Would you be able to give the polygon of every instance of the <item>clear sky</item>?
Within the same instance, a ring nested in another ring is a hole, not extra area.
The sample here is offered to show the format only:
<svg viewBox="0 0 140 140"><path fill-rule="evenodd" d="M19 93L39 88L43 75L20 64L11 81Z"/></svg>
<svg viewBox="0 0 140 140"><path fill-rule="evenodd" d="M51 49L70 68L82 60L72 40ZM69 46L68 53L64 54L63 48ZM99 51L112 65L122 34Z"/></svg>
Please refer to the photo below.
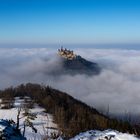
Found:
<svg viewBox="0 0 140 140"><path fill-rule="evenodd" d="M140 44L140 0L0 0L0 44L12 44L17 43L22 44L53 44L57 43L72 44L94 44L117 43L131 43Z"/></svg>

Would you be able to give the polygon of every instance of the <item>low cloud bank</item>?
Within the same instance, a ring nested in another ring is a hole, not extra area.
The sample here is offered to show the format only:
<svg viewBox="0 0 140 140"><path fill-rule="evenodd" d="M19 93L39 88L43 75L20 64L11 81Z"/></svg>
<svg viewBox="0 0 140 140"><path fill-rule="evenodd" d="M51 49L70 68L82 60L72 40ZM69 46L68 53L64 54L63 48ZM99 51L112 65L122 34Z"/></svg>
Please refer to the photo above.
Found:
<svg viewBox="0 0 140 140"><path fill-rule="evenodd" d="M140 51L132 50L103 49L75 49L75 52L85 58L94 62L97 62L102 68L102 73L96 76L77 75L73 76L69 75L53 75L49 73L56 69L61 69L61 61L56 54L56 50L44 48L20 49L15 48L11 49L6 49L0 49L0 77L1 81L0 86L1 89L6 88L10 86L15 86L24 83L30 82L37 83L41 83L49 85L53 87L67 92L76 98L81 100L85 102L90 105L95 107L101 111L107 111L109 107L110 113L116 114L122 114L129 113L133 115L139 115L140 111Z"/></svg>

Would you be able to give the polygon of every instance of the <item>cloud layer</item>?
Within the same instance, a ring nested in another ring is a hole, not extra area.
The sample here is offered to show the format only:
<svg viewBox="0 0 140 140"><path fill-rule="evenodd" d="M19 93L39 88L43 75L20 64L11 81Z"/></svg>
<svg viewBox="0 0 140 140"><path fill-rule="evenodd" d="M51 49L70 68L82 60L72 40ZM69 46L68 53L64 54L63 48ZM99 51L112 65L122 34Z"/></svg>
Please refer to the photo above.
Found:
<svg viewBox="0 0 140 140"><path fill-rule="evenodd" d="M107 111L109 106L110 113L117 114L124 114L129 111L133 115L140 115L140 51L132 50L127 50L105 49L75 49L76 53L80 54L82 56L87 59L98 63L103 69L100 75L95 76L77 75L73 76L69 75L59 75L55 76L50 74L53 70L61 68L61 61L57 55L55 54L55 50L51 49L44 48L20 49L5 49L0 49L0 80L1 78L0 87L2 89L11 86L15 86L20 84L29 82L46 84L59 89L67 92L76 98L81 100L85 102L90 105L95 107L101 111Z"/></svg>

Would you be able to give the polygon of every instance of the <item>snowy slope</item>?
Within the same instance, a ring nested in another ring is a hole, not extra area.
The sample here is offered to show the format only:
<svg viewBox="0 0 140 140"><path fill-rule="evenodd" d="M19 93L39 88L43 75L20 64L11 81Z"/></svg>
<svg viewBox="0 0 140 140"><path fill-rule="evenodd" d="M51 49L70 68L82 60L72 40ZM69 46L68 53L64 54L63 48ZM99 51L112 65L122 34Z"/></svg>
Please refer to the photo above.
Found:
<svg viewBox="0 0 140 140"><path fill-rule="evenodd" d="M57 125L53 122L53 116L50 114L44 112L45 110L37 105L38 104L34 104L34 107L31 109L30 110L31 112L36 114L37 116L37 117L33 122L34 126L37 130L37 133L34 133L31 128L27 127L25 133L25 137L27 137L27 140L29 139L32 140L38 139L36 140L42 140L46 135L51 136L52 133L58 133ZM17 109L18 107L24 104L24 99L21 99L17 97L16 96L14 104L14 108L8 109L0 109L0 119L13 119L16 123L16 117L18 112ZM21 111L21 115L19 116L23 119L20 120L20 126L22 132L23 130L23 123L25 119L26 118L22 118L22 115L23 111Z"/></svg>
<svg viewBox="0 0 140 140"><path fill-rule="evenodd" d="M111 130L100 131L94 130L90 130L92 131L86 131L88 132L81 133L78 135L71 139L69 140L140 140L140 138L136 137L136 136L124 133L121 133L117 131Z"/></svg>
<svg viewBox="0 0 140 140"><path fill-rule="evenodd" d="M44 112L45 110L34 103L33 106L34 107L30 109L31 112L37 115L37 117L33 122L34 125L38 132L36 133L34 133L30 127L26 128L25 136L27 139L28 140L43 140L43 139L46 135L49 137L48 140L52 139L50 138L52 133L58 134L59 131L56 124L53 121L53 116L50 114ZM72 140L140 140L140 138L136 137L136 136L112 130L100 131L95 130L91 130L83 133L81 133L73 138L69 139ZM27 102L31 102L31 99L27 97L25 97L22 99L18 97L16 97L14 103L14 107L10 109L0 109L0 119L13 119L16 123L17 112L18 114L17 108L27 103ZM22 119L21 118L20 123L21 133L23 130L23 123L25 119L26 118L22 118L23 114L22 116L23 111L22 111L20 116ZM0 130L5 128L1 125L0 126ZM1 103L0 107L1 105L3 108L4 104L2 103ZM56 140L62 140L62 138L61 137ZM26 103L25 101L26 99ZM14 140L16 140L15 138ZM3 101L0 101L1 102Z"/></svg>

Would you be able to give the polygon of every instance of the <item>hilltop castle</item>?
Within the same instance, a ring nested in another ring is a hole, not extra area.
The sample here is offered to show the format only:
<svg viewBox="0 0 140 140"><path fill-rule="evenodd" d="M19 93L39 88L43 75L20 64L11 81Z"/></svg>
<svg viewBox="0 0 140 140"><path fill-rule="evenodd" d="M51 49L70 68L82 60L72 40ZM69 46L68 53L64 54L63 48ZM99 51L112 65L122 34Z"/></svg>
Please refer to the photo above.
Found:
<svg viewBox="0 0 140 140"><path fill-rule="evenodd" d="M58 53L60 56L69 60L74 60L72 59L76 58L76 54L74 54L74 52L65 48L64 50L62 46L61 49L58 49Z"/></svg>

